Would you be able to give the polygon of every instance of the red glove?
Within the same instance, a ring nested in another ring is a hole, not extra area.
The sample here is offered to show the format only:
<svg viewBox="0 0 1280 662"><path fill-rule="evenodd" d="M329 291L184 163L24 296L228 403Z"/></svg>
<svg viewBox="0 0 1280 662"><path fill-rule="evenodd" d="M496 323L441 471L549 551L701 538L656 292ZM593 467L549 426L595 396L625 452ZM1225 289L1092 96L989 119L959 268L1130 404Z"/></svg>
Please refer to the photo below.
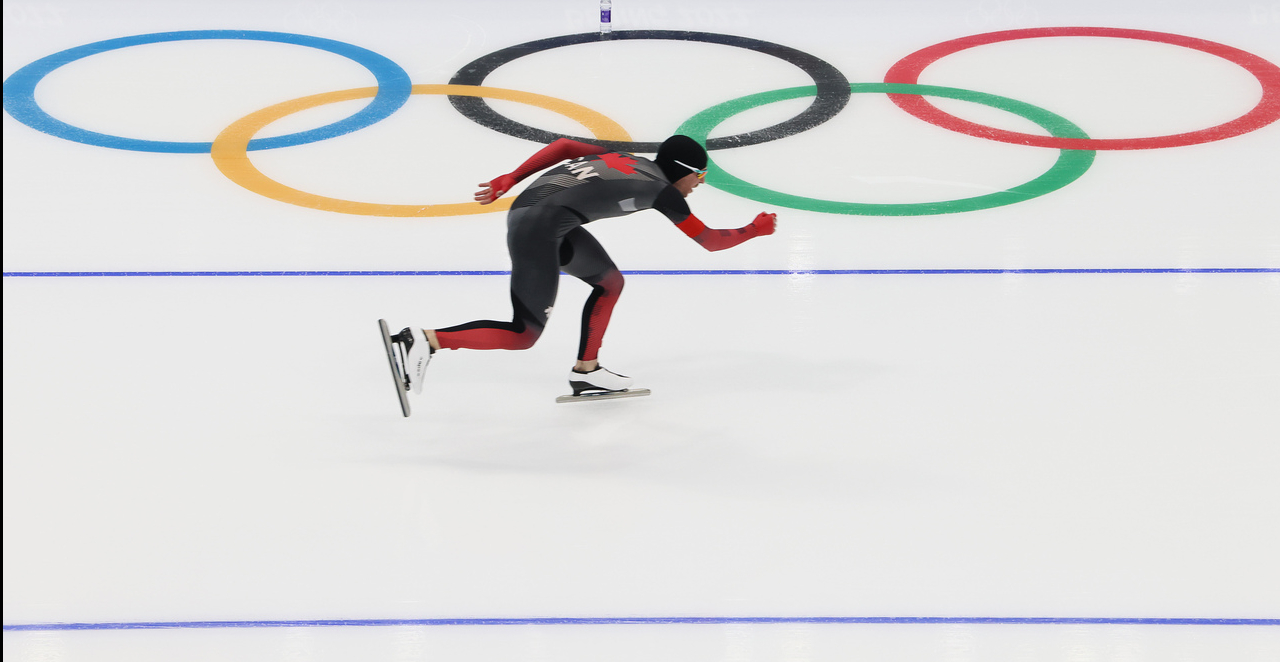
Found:
<svg viewBox="0 0 1280 662"><path fill-rule="evenodd" d="M750 225L754 227L757 236L761 236L770 235L774 233L776 229L776 214L763 212L754 219Z"/></svg>
<svg viewBox="0 0 1280 662"><path fill-rule="evenodd" d="M475 194L474 199L481 204L490 204L508 191L519 182L513 174L506 174L494 179L487 183L478 184L483 188Z"/></svg>

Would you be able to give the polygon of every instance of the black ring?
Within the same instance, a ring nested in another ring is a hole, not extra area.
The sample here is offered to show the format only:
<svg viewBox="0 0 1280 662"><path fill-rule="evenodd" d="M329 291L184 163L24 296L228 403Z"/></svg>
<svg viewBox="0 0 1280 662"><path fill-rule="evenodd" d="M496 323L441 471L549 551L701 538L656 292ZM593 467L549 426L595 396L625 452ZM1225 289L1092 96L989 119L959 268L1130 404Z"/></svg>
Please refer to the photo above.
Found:
<svg viewBox="0 0 1280 662"><path fill-rule="evenodd" d="M503 49L481 57L462 67L451 80L450 84L481 85L487 76L497 68L520 57L563 46L612 40L652 39L705 42L743 48L779 58L801 69L814 80L818 91L811 105L793 118L764 129L732 136L709 139L705 147L710 150L760 144L799 133L828 121L846 106L851 94L848 80L838 69L817 57L789 47L751 38L713 33L665 30L622 30L603 37L596 33L573 34L533 41ZM466 117L490 129L516 137L547 144L564 137L618 151L637 153L656 153L660 143L609 141L565 135L537 129L502 116L480 97L449 96L450 103Z"/></svg>

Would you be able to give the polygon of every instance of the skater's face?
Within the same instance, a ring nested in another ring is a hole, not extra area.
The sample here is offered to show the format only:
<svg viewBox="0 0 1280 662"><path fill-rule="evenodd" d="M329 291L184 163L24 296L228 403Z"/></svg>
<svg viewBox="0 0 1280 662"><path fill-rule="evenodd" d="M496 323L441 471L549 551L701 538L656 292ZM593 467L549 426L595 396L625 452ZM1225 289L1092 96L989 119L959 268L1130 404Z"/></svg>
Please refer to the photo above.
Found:
<svg viewBox="0 0 1280 662"><path fill-rule="evenodd" d="M691 173L674 182L673 185L684 197L688 197L693 190L703 182L702 177L696 173Z"/></svg>

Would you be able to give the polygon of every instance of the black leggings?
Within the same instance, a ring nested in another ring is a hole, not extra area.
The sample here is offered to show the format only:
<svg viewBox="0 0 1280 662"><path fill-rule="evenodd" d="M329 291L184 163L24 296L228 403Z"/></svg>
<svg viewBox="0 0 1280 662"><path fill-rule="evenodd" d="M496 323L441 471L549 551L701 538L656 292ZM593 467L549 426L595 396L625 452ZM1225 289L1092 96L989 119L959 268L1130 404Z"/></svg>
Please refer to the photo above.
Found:
<svg viewBox="0 0 1280 662"><path fill-rule="evenodd" d="M578 359L588 361L596 359L611 313L624 285L624 278L601 245L582 225L581 217L562 207L534 205L509 212L507 241L512 262L511 291L513 318L510 322L483 320L436 330L437 339L443 348L494 349L526 349L533 346L545 327L555 301L561 270L593 286L593 290L584 308Z"/></svg>

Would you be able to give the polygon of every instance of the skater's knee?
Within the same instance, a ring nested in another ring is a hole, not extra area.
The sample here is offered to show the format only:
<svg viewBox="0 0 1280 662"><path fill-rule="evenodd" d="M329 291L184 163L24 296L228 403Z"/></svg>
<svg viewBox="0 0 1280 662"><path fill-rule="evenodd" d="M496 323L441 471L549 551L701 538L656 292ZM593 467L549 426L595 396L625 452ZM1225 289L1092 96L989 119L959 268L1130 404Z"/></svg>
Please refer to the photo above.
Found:
<svg viewBox="0 0 1280 662"><path fill-rule="evenodd" d="M512 349L517 350L524 350L532 348L537 342L537 336L521 336L513 345Z"/></svg>
<svg viewBox="0 0 1280 662"><path fill-rule="evenodd" d="M614 270L604 274L596 284L596 286L602 289L606 292L615 296L623 290L625 283L625 279L620 271Z"/></svg>
<svg viewBox="0 0 1280 662"><path fill-rule="evenodd" d="M532 348L538 340L541 334L542 329L537 327L527 327L524 331L516 335L511 345L511 349L518 350L523 350Z"/></svg>

